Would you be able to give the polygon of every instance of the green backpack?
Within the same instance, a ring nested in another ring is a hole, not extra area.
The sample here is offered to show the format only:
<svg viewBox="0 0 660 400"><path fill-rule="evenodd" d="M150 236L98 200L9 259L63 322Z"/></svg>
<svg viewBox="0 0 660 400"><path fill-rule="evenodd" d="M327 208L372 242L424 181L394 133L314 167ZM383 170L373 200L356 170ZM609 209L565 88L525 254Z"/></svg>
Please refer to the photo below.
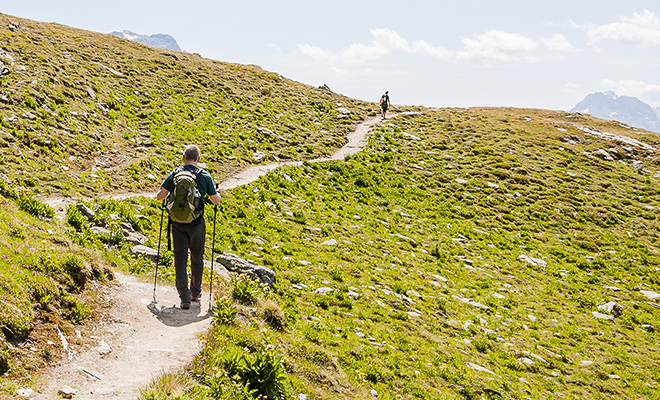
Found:
<svg viewBox="0 0 660 400"><path fill-rule="evenodd" d="M173 179L174 187L168 196L166 206L171 220L175 222L184 223L189 223L195 220L203 211L203 202L197 188L197 177L201 171L198 167L193 171L184 170L182 166L181 168L175 170Z"/></svg>

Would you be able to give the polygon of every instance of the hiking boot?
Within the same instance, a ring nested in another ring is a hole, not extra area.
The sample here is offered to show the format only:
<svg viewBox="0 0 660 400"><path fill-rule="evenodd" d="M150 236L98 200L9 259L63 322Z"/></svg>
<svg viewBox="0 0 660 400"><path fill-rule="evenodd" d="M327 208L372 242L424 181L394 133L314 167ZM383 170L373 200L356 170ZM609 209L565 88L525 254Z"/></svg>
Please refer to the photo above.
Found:
<svg viewBox="0 0 660 400"><path fill-rule="evenodd" d="M183 302L182 301L180 305L181 309L186 310L190 309L190 303Z"/></svg>
<svg viewBox="0 0 660 400"><path fill-rule="evenodd" d="M192 296L191 299L192 302L199 302L201 298L201 293L200 295Z"/></svg>

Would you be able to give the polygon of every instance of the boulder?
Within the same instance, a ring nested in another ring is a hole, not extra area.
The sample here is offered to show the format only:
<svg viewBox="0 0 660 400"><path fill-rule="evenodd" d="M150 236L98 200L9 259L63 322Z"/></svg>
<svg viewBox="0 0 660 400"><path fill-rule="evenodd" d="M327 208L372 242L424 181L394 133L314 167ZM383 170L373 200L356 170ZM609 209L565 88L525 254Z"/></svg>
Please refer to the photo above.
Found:
<svg viewBox="0 0 660 400"><path fill-rule="evenodd" d="M243 259L231 253L224 253L216 258L217 261L229 271L241 274L247 274L252 279L270 285L276 282L275 272L268 268L257 264L251 261Z"/></svg>
<svg viewBox="0 0 660 400"><path fill-rule="evenodd" d="M127 242L138 245L143 245L148 241L147 237L143 234L139 232L132 232L124 231L124 240Z"/></svg>
<svg viewBox="0 0 660 400"><path fill-rule="evenodd" d="M132 255L137 256L143 256L148 258L155 262L158 260L159 255L157 250L143 245L136 245L129 250Z"/></svg>
<svg viewBox="0 0 660 400"><path fill-rule="evenodd" d="M83 203L78 203L77 202L76 207L88 220L92 220L95 219L96 215L94 211Z"/></svg>

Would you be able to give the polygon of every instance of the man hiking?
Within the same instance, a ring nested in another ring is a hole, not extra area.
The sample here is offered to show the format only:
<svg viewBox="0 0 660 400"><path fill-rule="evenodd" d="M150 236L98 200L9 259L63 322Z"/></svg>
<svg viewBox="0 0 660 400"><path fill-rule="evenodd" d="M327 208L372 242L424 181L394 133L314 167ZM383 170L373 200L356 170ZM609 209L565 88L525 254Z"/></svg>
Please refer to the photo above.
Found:
<svg viewBox="0 0 660 400"><path fill-rule="evenodd" d="M382 110L382 117L385 118L388 107L390 103L389 95L387 90L381 97L380 101L380 105Z"/></svg>
<svg viewBox="0 0 660 400"><path fill-rule="evenodd" d="M171 172L163 182L156 196L157 201L167 199L167 207L172 224L173 251L175 268L176 286L181 302L181 309L189 309L191 301L198 301L201 297L206 228L203 209L205 195L215 206L221 201L209 173L197 167L200 157L200 149L195 145L188 145L183 152L183 159L184 165ZM189 289L187 269L189 249L190 251L190 266L191 276Z"/></svg>

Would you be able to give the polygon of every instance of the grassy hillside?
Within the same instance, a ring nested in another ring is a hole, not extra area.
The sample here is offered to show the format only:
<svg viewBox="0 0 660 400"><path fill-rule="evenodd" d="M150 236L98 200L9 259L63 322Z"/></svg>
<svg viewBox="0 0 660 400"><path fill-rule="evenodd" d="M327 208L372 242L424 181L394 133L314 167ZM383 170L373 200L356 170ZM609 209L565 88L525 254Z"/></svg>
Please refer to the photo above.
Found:
<svg viewBox="0 0 660 400"><path fill-rule="evenodd" d="M34 22L0 14L0 60L10 72L0 78L0 139L4 143L0 171L11 178L42 193L93 194L157 187L165 173L178 164L183 146L194 142L202 147L205 162L212 173L220 178L255 161L254 152L265 153L264 162L280 159L306 159L327 155L345 143L344 136L356 122L375 109L374 104L365 103L295 82L256 66L225 63L202 58L198 55L157 49L109 35L79 30L59 25Z"/></svg>
<svg viewBox="0 0 660 400"><path fill-rule="evenodd" d="M362 399L375 397L387 399L504 398L658 398L660 373L657 325L660 310L640 290L660 292L657 207L657 154L644 149L657 142L657 135L644 135L610 122L550 111L505 109L447 109L394 118L374 132L367 150L343 162L318 163L278 171L225 195L219 215L217 251L229 251L277 270L279 281L271 291L252 287L252 292L238 279L221 291L216 326L207 339L207 348L179 379L167 376L144 393L150 399L164 393L182 398L242 398L223 374L245 376L235 359L245 356L244 367L252 371L258 359L277 370L277 356L286 375L288 395L306 394L308 399ZM623 306L623 314L614 320L596 319L593 313L611 314L597 307L612 301ZM599 138L595 130L632 136L640 141L637 145ZM600 150L606 150L615 159L603 160Z"/></svg>
<svg viewBox="0 0 660 400"><path fill-rule="evenodd" d="M659 293L657 136L581 115L538 110L481 108L426 110L393 118L376 128L365 151L349 159L278 170L247 186L225 192L218 210L216 252L230 252L276 270L278 281L271 289L240 277L217 284L215 326L206 338L204 352L178 374L164 376L143 391L144 399L194 398L251 399L250 390L307 399L584 398L659 398L658 301L649 298L644 291ZM255 161L254 152L264 152L265 162L284 158L309 159L330 153L345 142L344 133L376 107L288 80L259 68L206 60L196 55L158 50L110 36L0 15L0 59L10 72L0 78L1 151L0 176L0 326L0 370L3 396L38 375L34 371L63 354L59 332L70 338L93 317L96 282L112 277L108 265L148 276L153 263L129 257L121 223L147 234L150 247L158 242L159 203L149 199L111 201L94 198L97 193L152 189L179 160L183 144L200 143L208 169L219 179ZM55 194L85 195L97 215L89 221L72 205L61 223L38 198ZM598 307L612 301L623 307L623 313L612 321L594 317L612 315ZM92 233L91 223L107 226L109 233ZM171 265L162 268L163 279L173 274ZM207 208L208 222L213 223L212 207Z"/></svg>

